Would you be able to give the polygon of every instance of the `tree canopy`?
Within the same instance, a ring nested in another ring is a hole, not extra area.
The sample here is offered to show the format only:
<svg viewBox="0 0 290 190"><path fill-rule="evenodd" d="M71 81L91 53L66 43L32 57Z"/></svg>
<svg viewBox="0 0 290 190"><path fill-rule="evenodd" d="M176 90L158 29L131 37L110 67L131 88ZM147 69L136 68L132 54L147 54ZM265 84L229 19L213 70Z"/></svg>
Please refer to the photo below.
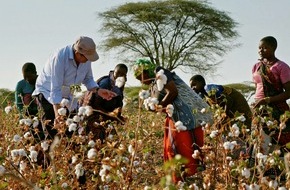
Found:
<svg viewBox="0 0 290 190"><path fill-rule="evenodd" d="M131 3L127 3L98 15L103 19L101 31L106 35L102 44L103 50L118 50L121 60L134 62L138 58L148 58L155 64L171 70L178 68L182 70L201 71L212 71L218 63L217 60L236 45L232 42L239 36L236 30L237 24L226 12L220 11L210 6L206 1L192 0L175 0L154 1Z"/></svg>

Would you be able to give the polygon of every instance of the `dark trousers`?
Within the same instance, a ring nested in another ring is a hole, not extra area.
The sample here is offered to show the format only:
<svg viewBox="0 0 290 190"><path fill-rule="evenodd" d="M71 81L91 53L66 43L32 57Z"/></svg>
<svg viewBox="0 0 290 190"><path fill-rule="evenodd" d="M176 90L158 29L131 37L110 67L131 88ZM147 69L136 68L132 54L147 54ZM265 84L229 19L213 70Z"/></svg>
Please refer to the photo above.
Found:
<svg viewBox="0 0 290 190"><path fill-rule="evenodd" d="M47 101L43 95L44 94L39 94L37 97L37 102L40 110L42 110L41 113L42 114L41 116L42 122L40 122L44 125L45 123L45 126L42 126L42 130L41 132L45 135L43 136L48 136L45 138L52 139L53 139L56 134L57 134L57 130L55 129L53 129L55 116L54 112L53 105Z"/></svg>

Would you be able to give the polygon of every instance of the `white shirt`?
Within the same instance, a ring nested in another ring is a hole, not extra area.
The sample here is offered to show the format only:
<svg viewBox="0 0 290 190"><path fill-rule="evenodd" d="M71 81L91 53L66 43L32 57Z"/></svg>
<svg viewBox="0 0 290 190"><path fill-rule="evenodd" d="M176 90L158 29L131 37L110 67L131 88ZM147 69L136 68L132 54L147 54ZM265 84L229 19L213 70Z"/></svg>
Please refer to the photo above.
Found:
<svg viewBox="0 0 290 190"><path fill-rule="evenodd" d="M36 83L35 89L32 95L37 95L42 93L47 100L52 104L59 104L64 97L69 100L71 104L70 109L72 110L77 107L77 102L76 98L73 98L73 94L71 93L70 88L73 85L79 85L84 84L88 90L98 87L97 83L94 81L92 71L91 64L90 60L85 63L81 63L77 67L74 57L72 45L68 45L52 54L46 63L44 68L38 77Z"/></svg>

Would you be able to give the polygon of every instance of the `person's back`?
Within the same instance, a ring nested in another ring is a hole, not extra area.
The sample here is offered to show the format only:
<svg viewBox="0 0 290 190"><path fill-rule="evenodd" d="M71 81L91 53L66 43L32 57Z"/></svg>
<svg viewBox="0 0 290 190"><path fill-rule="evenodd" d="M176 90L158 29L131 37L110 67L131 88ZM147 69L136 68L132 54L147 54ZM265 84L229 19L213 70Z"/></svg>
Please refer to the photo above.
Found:
<svg viewBox="0 0 290 190"><path fill-rule="evenodd" d="M251 125L252 117L252 112L248 103L242 93L233 88L222 85L212 84L206 84L205 79L200 75L194 75L190 80L190 84L191 88L201 95L201 96L206 97L209 104L218 104L222 107L226 109L226 113L229 118L234 118L236 113L239 112L237 113L243 114L246 119L245 123L250 129Z"/></svg>

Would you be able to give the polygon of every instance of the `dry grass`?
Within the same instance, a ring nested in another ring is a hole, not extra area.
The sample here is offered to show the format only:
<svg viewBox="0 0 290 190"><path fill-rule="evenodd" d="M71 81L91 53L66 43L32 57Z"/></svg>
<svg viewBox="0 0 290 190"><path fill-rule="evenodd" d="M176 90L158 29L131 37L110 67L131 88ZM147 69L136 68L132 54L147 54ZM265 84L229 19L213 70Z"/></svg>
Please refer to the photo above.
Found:
<svg viewBox="0 0 290 190"><path fill-rule="evenodd" d="M170 171L179 168L180 160L173 160L164 167L163 158L163 130L164 114L158 114L141 109L138 102L129 99L123 111L123 115L127 117L127 122L123 125L112 122L100 122L99 124L107 129L108 134L112 131L111 125L116 129L117 133L108 137L104 143L94 139L94 135L75 132L69 139L63 132L69 127L65 124L66 118L62 124L55 127L61 132L57 139L45 141L50 145L47 151L41 145L43 141L39 142L32 136L27 136L27 132L34 129L26 123L20 123L17 112L15 108L7 114L4 110L0 110L0 134L1 138L0 147L0 189L121 189L253 189L275 189L290 188L289 180L283 178L288 178L289 166L289 155L286 163L280 159L281 155L275 147L275 143L270 146L275 150L270 154L257 155L260 151L253 155L254 161L250 163L249 155L246 151L246 144L260 146L264 139L261 135L261 127L271 120L257 116L253 121L253 129L249 132L243 124L242 119L238 114L235 120L226 121L223 110L218 107L211 107L216 119L212 125L204 125L206 144L202 149L206 169L199 172L194 176L182 183L173 184L170 179ZM280 168L281 174L274 176L266 176L265 172L270 168ZM228 133L235 134L233 125L238 126L241 134L237 137ZM38 154L37 162L34 163L31 146ZM88 159L88 153L92 148L96 149L92 157ZM86 127L85 119L76 125ZM280 128L273 121L272 128ZM91 140L95 141L92 147Z"/></svg>

